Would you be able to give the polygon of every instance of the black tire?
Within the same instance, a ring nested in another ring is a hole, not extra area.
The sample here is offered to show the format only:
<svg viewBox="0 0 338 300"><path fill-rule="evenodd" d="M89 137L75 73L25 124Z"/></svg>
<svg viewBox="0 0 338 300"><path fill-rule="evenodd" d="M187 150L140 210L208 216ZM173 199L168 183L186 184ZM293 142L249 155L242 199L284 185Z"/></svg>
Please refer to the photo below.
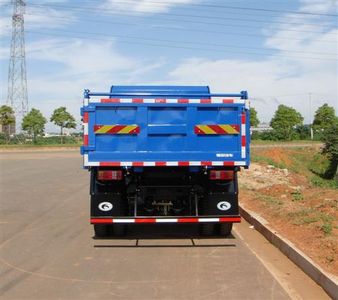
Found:
<svg viewBox="0 0 338 300"><path fill-rule="evenodd" d="M94 224L94 228L95 236L98 237L106 237L108 234L109 233L108 226L104 224Z"/></svg>
<svg viewBox="0 0 338 300"><path fill-rule="evenodd" d="M225 236L226 237L230 235L232 230L233 224L234 223L221 223L220 226L219 231L221 236Z"/></svg>
<svg viewBox="0 0 338 300"><path fill-rule="evenodd" d="M114 224L111 229L113 237L114 236L124 236L126 232L126 225L122 224Z"/></svg>
<svg viewBox="0 0 338 300"><path fill-rule="evenodd" d="M215 228L215 224L209 223L205 223L207 224L200 224L200 234L203 236L210 236L214 234Z"/></svg>

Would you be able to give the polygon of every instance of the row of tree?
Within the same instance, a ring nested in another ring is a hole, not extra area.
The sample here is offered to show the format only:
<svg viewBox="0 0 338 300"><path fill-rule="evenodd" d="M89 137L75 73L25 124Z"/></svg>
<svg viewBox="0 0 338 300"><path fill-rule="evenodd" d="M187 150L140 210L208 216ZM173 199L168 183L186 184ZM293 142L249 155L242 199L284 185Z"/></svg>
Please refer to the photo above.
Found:
<svg viewBox="0 0 338 300"><path fill-rule="evenodd" d="M33 142L36 143L37 137L44 134L45 126L47 120L39 110L32 108L28 114L23 118L22 123L22 130L28 133L33 138ZM63 143L63 132L64 128L72 129L70 128L76 128L76 124L75 119L66 109L66 107L60 107L55 109L50 118L50 122L53 122L55 125L60 127L61 143ZM7 128L4 132L9 140L10 129L9 131L10 126L15 126L15 121L14 112L12 108L6 105L2 105L0 108L0 123L3 127Z"/></svg>
<svg viewBox="0 0 338 300"><path fill-rule="evenodd" d="M322 152L326 154L330 162L330 166L325 177L332 179L335 175L338 181L338 118L335 114L335 110L327 104L318 108L315 114L313 123L310 125L319 138L325 145ZM290 140L294 138L298 131L304 127L302 115L293 108L280 104L269 124L273 128L267 135L268 139L275 140ZM44 134L45 126L47 120L39 110L33 108L22 120L22 129L29 134L32 138L35 144L38 136ZM64 128L76 128L75 118L66 110L66 106L55 109L50 118L51 122L60 127L61 143L63 143L63 132ZM8 140L11 132L8 127L15 126L14 110L8 106L4 105L0 107L0 123L3 127L7 127L5 131ZM250 122L252 127L257 127L260 122L257 115L257 111L252 107L250 110Z"/></svg>
<svg viewBox="0 0 338 300"><path fill-rule="evenodd" d="M318 139L323 139L328 129L332 127L332 125L338 123L338 118L335 114L335 110L327 104L325 104L318 108L315 114L313 122L311 125L303 125L303 121L304 119L300 113L293 108L283 105L279 105L279 106L270 122L271 132L265 133L266 139L277 140L291 140L300 135L301 139L305 134L310 137L310 126ZM257 111L252 107L250 110L250 122L252 127L257 127L260 122L257 115Z"/></svg>
<svg viewBox="0 0 338 300"><path fill-rule="evenodd" d="M263 133L265 135L258 135L258 138L260 138L271 140L290 140L295 139L297 135L303 138L306 136L310 136L310 130L309 126L303 125L303 118L301 114L293 108L281 104L276 111L270 123L272 131ZM329 106L328 104L325 104L318 108L315 114L313 122L311 126L318 139L322 139L327 131L334 123L338 123L338 118L336 117L334 108ZM33 137L33 141L35 142L38 135L43 135L47 120L39 110L33 108L22 120L22 130L23 130ZM76 128L75 118L66 110L66 107L60 107L55 109L50 118L51 122L60 127L61 142L63 142L63 128ZM4 105L0 107L0 124L5 127L11 126L15 126L15 121L13 109L8 106ZM260 123L255 108L250 108L250 122L252 127L257 127ZM253 138L257 138L254 134Z"/></svg>
<svg viewBox="0 0 338 300"><path fill-rule="evenodd" d="M311 125L312 129L317 136L317 139L321 140L325 145L322 149L322 153L325 154L329 161L329 166L325 172L324 178L331 179L335 177L338 183L338 117L336 116L334 108L329 106L328 104L324 104L323 106L319 107L315 113L314 119ZM293 108L284 105L280 105L274 115L270 123L272 130L266 134L270 139L279 140L291 140L304 127L303 122L303 116ZM255 109L251 107L251 120L250 118L251 126L256 127L259 125L259 120ZM309 131L307 135L309 136L310 130L308 126L307 128Z"/></svg>

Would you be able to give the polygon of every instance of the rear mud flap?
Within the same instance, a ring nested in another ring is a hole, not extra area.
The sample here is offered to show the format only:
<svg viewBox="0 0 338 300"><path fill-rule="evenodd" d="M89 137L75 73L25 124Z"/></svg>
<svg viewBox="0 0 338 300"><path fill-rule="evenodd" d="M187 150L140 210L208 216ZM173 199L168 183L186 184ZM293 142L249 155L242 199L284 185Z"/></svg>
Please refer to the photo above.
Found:
<svg viewBox="0 0 338 300"><path fill-rule="evenodd" d="M199 213L200 216L207 215L239 215L238 199L238 195L234 193L208 193L202 201L201 206Z"/></svg>
<svg viewBox="0 0 338 300"><path fill-rule="evenodd" d="M93 195L91 197L91 217L98 217L119 216L125 216L126 212L126 201L125 201L120 193L109 193L105 194L101 194Z"/></svg>

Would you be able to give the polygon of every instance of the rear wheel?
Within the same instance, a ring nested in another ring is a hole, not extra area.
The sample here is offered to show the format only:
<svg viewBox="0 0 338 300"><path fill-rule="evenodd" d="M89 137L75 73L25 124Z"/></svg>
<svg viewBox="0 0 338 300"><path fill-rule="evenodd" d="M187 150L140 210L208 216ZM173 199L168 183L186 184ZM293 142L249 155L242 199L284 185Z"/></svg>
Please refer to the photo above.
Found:
<svg viewBox="0 0 338 300"><path fill-rule="evenodd" d="M220 230L220 235L223 236L229 236L231 233L233 225L233 223L221 223L220 225L219 232Z"/></svg>
<svg viewBox="0 0 338 300"><path fill-rule="evenodd" d="M104 224L94 224L94 228L95 236L98 237L105 237L107 236L109 231L108 230L108 226Z"/></svg>
<svg viewBox="0 0 338 300"><path fill-rule="evenodd" d="M111 229L113 237L114 236L124 236L126 232L126 225L122 224L114 224Z"/></svg>
<svg viewBox="0 0 338 300"><path fill-rule="evenodd" d="M209 223L205 223L207 224L201 224L200 227L200 234L203 236L210 236L214 234L215 228L215 224Z"/></svg>

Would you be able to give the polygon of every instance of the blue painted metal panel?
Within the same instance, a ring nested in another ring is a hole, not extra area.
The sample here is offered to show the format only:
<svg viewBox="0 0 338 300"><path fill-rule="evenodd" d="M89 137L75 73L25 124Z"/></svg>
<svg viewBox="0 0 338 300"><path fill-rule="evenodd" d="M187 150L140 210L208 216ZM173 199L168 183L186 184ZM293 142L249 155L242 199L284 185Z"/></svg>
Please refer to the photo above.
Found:
<svg viewBox="0 0 338 300"><path fill-rule="evenodd" d="M89 161L97 162L124 161L135 162L144 161L245 161L247 166L249 165L249 147L250 137L249 112L244 104L185 104L181 103L177 104L111 103L91 103L81 110L89 112L89 146L82 149L82 153L88 154ZM92 93L88 91L84 94L89 97L99 95L113 97L117 95L121 98L128 98L132 95L136 97L151 98L158 96L169 98L202 98L211 98L214 94L210 94L209 87L165 86L160 87L154 86L112 86L110 93ZM229 135L195 135L194 126L200 124L241 124L241 116L244 112L246 116L246 137L247 141L246 158L242 157L242 142L241 134ZM113 125L115 124L137 124L140 128L140 133L136 135L116 135L106 134L94 135L94 125ZM216 94L224 97L236 97L247 98L247 92L242 92L238 94Z"/></svg>
<svg viewBox="0 0 338 300"><path fill-rule="evenodd" d="M116 94L149 94L153 95L155 94L159 95L176 94L176 96L182 95L183 96L189 94L192 96L188 98L200 98L193 95L196 94L210 94L209 86L112 86L110 92Z"/></svg>

